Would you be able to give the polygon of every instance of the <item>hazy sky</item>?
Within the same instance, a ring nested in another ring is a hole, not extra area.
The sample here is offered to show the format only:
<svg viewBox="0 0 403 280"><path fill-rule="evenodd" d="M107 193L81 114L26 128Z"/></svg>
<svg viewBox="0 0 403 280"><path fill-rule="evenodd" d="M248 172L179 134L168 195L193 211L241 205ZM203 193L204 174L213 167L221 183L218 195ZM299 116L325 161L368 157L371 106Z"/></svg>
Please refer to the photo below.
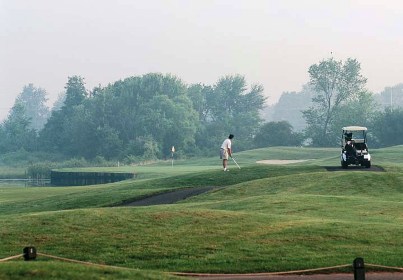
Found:
<svg viewBox="0 0 403 280"><path fill-rule="evenodd" d="M100 85L105 86L125 77L142 75L151 72L169 73L177 76L187 83L202 83L212 85L221 77L230 74L243 74L249 84L258 83L264 86L269 103L275 103L283 91L299 91L309 78L307 72L310 66L330 57L344 61L347 57L356 58L361 64L363 75L368 78L367 89L377 92L403 81L403 0L186 0L0 0L0 120L4 119L24 85L31 83L46 90L52 102L64 89L68 76L79 75L85 78L87 89Z"/></svg>

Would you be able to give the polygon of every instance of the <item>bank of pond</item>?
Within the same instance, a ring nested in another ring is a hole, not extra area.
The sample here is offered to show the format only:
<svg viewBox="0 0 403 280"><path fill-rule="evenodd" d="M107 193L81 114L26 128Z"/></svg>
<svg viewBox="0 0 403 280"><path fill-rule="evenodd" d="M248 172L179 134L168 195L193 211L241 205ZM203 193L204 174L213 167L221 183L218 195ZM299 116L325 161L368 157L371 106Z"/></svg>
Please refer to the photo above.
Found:
<svg viewBox="0 0 403 280"><path fill-rule="evenodd" d="M24 186L74 186L95 185L102 184L111 183L134 178L135 174L134 173L112 172L87 172L55 171L51 171L50 178L38 178L16 179L0 179L0 185L5 186L9 185Z"/></svg>

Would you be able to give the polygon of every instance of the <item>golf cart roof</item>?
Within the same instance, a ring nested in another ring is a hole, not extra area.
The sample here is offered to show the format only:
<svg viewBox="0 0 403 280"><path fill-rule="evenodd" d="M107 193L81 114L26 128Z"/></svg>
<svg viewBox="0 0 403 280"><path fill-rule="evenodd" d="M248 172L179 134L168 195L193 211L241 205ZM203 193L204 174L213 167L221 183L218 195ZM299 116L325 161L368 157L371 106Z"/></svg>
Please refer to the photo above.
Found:
<svg viewBox="0 0 403 280"><path fill-rule="evenodd" d="M343 127L342 130L345 131L367 131L367 128L366 127L356 126L346 126L348 127Z"/></svg>

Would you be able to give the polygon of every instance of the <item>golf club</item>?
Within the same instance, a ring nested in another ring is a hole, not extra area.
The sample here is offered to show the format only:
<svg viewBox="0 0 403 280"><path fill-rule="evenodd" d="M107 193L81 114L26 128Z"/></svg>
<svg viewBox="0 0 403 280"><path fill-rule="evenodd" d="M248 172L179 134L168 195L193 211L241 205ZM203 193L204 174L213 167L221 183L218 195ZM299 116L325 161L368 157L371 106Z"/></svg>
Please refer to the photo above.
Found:
<svg viewBox="0 0 403 280"><path fill-rule="evenodd" d="M241 169L240 167L233 157L231 156L232 159L238 168Z"/></svg>

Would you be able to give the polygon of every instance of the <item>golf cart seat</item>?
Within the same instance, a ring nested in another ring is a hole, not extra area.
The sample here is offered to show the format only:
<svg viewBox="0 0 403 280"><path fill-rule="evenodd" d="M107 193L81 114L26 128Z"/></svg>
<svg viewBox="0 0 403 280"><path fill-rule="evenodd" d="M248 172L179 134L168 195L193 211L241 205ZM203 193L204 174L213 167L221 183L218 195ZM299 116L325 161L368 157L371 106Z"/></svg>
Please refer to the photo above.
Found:
<svg viewBox="0 0 403 280"><path fill-rule="evenodd" d="M354 145L354 146L356 149L357 150L367 150L367 146L366 143L359 143L355 142Z"/></svg>
<svg viewBox="0 0 403 280"><path fill-rule="evenodd" d="M343 134L345 135L345 141L348 142L346 141L351 141L352 139L352 133L347 133Z"/></svg>
<svg viewBox="0 0 403 280"><path fill-rule="evenodd" d="M368 154L368 148L366 144L367 143L354 143L354 147L356 151L357 156L360 156Z"/></svg>

